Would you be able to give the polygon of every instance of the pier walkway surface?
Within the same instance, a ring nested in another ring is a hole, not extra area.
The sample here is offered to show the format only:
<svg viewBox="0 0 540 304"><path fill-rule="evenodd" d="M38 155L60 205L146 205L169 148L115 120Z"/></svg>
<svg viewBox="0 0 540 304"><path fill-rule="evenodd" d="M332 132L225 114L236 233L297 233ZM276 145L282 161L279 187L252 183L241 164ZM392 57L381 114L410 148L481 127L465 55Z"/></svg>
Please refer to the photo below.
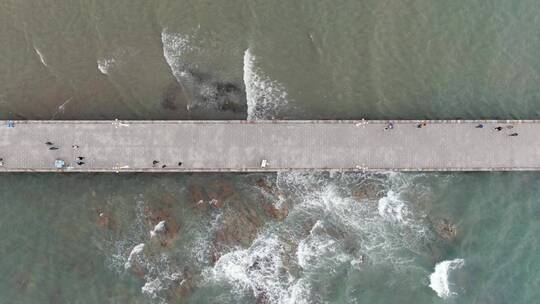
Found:
<svg viewBox="0 0 540 304"><path fill-rule="evenodd" d="M390 128L388 121L330 121L12 121L0 121L0 171L17 172L208 172L228 171L233 172L298 170L332 170L355 171L392 170L401 171L493 171L540 170L540 121L525 120L491 121L465 121L461 120L429 121L395 120ZM57 168L63 161L65 167Z"/></svg>

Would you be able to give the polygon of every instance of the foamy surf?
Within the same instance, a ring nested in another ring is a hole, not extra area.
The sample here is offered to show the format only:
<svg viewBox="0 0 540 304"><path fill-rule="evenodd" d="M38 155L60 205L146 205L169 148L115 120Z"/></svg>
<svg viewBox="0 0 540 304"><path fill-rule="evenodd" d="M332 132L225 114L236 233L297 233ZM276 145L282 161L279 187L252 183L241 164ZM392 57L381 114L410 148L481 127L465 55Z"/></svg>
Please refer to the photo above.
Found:
<svg viewBox="0 0 540 304"><path fill-rule="evenodd" d="M446 298L457 295L457 292L453 291L450 283L449 276L452 271L459 269L464 266L464 259L455 259L453 260L447 260L436 264L434 272L430 276L430 283L429 287L433 289L437 294L441 298Z"/></svg>
<svg viewBox="0 0 540 304"><path fill-rule="evenodd" d="M161 233L166 232L166 222L167 221L163 220L156 224L152 231L150 231L150 235L151 237L155 237L156 235Z"/></svg>
<svg viewBox="0 0 540 304"><path fill-rule="evenodd" d="M134 211L131 203L124 206L132 206L121 210L117 210L117 218L121 218L135 214L135 219L126 224L126 229L123 229L121 234L116 236L109 244L104 243L105 246L109 247L110 255L108 259L108 266L120 275L130 274L140 276L145 281L140 285L140 290L142 294L152 299L156 303L168 303L165 298L173 287L179 287L185 278L182 264L178 265L171 260L170 253L162 250L158 242L151 242L153 232L155 236L166 231L167 227L166 221L161 221L152 227L149 234L147 217L148 205L142 200L137 200Z"/></svg>
<svg viewBox="0 0 540 304"><path fill-rule="evenodd" d="M161 39L163 47L163 55L167 63L170 68L172 73L179 83L182 83L186 81L189 74L185 72L185 66L183 58L186 52L193 50L189 42L189 36L171 32L164 28L161 33Z"/></svg>
<svg viewBox="0 0 540 304"><path fill-rule="evenodd" d="M247 120L275 119L279 111L288 103L287 97L288 99L287 93L283 85L269 78L261 69L256 66L256 61L257 59L249 47L244 53L243 66L243 76L246 94L247 104Z"/></svg>
<svg viewBox="0 0 540 304"><path fill-rule="evenodd" d="M289 213L283 222L263 227L256 238L248 248L236 248L222 254L216 263L204 272L205 286L225 283L232 287L231 292L236 299L251 295L268 303L319 303L324 297L318 288L347 274L342 271L363 271L366 266L380 268L390 272L400 280L416 272L420 276L425 275L424 270L414 261L425 255L425 243L430 241L430 229L413 207L398 207L409 203L399 197L402 190L410 181L406 175L382 174L375 176L359 174L335 174L303 172L284 172L277 175L276 185L279 193L285 193L294 203L288 206ZM376 201L357 200L348 190L366 178L375 179L385 189L387 202L383 201L380 209ZM388 225L389 220L394 221L394 217L403 219L400 225ZM320 282L320 273L325 273L327 282ZM280 197L273 197L274 203L280 201ZM272 200L272 196L266 195L267 199ZM263 194L268 190L262 189Z"/></svg>
<svg viewBox="0 0 540 304"><path fill-rule="evenodd" d="M342 189L349 189L361 179L369 178L365 175L351 174L336 174L333 178L329 179L322 173L287 172L278 174L278 185L284 191L293 189L299 196L294 198L300 201L289 213L289 219L294 218L305 221L307 219L324 219L324 226L339 228L344 238L348 239L347 250L339 248L339 245L330 245L336 238L332 235L341 233L330 230L320 229L321 223L317 222L310 232L311 235L299 249L304 250L303 262L310 261L319 262L320 259L309 259L313 254L317 255L317 251L310 244L317 243L332 250L339 249L333 256L332 263L342 263L346 262L359 267L368 260L370 264L384 265L392 267L399 272L403 269L415 269L419 268L412 262L416 254L422 251L425 243L429 241L434 237L427 223L423 223L422 214L415 210L409 209L404 213L405 207L399 205L407 203L399 199L401 190L408 181L403 175L387 174L369 177L374 180L381 179L377 183L386 189L386 199L382 199L382 205L357 201L358 200ZM389 217L393 221L400 218L404 220L399 225L388 225ZM408 256L402 253L409 252Z"/></svg>
<svg viewBox="0 0 540 304"><path fill-rule="evenodd" d="M403 223L406 221L406 217L409 211L405 203L400 199L398 194L391 190L387 194L387 195L380 199L378 203L378 212L380 216L388 220Z"/></svg>
<svg viewBox="0 0 540 304"><path fill-rule="evenodd" d="M133 261L137 256L141 255L144 249L145 245L146 244L143 243L136 245L131 251L127 260L127 261L124 266L126 268L124 269L129 269L131 266Z"/></svg>
<svg viewBox="0 0 540 304"><path fill-rule="evenodd" d="M255 240L249 248L234 250L220 257L214 266L206 272L206 279L210 281L224 281L230 283L234 288L233 292L241 296L245 291L250 291L257 297L262 297L270 303L290 303L292 277L288 270L284 265L283 256L286 250L286 245L281 242L276 235L268 234L262 234Z"/></svg>
<svg viewBox="0 0 540 304"><path fill-rule="evenodd" d="M105 75L108 75L110 70L113 68L116 62L117 61L113 58L101 58L97 60L97 65L100 72Z"/></svg>
<svg viewBox="0 0 540 304"><path fill-rule="evenodd" d="M115 50L107 55L97 59L97 65L98 69L102 74L106 75L110 75L111 72L119 68L126 63L129 59L129 57L134 56L139 51L129 47L122 47Z"/></svg>

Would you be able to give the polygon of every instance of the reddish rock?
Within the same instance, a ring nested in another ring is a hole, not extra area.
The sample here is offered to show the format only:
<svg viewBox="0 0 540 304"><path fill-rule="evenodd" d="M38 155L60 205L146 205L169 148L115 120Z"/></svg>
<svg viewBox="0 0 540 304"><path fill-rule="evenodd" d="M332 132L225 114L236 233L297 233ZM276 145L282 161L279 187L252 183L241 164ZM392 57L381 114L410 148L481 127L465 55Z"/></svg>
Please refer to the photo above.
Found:
<svg viewBox="0 0 540 304"><path fill-rule="evenodd" d="M173 286L170 293L167 298L168 298L169 302L176 303L180 302L178 300L184 299L190 295L194 291L197 286L194 277L190 271L186 269L183 270L182 276Z"/></svg>
<svg viewBox="0 0 540 304"><path fill-rule="evenodd" d="M192 184L188 186L189 197L190 195L190 201L195 208L202 210L206 210L208 206L205 202L205 195L204 195L202 187Z"/></svg>
<svg viewBox="0 0 540 304"><path fill-rule="evenodd" d="M353 195L356 199L360 201L365 200L377 200L383 197L384 196L384 192L382 188L379 184L372 182L366 182L361 184L353 190Z"/></svg>
<svg viewBox="0 0 540 304"><path fill-rule="evenodd" d="M234 195L235 191L233 186L228 182L223 180L217 180L210 184L209 188L212 195L209 194L209 197L218 199L225 200L229 198ZM217 195L214 198L213 195Z"/></svg>
<svg viewBox="0 0 540 304"><path fill-rule="evenodd" d="M264 179L261 178L256 181L256 185L266 192L270 193L274 193L276 189L275 188L270 186Z"/></svg>
<svg viewBox="0 0 540 304"><path fill-rule="evenodd" d="M256 236L259 228L263 225L263 222L259 216L253 211L247 211L243 210L242 212L235 211L234 213L230 212L223 215L223 221L221 227L215 232L214 245L212 253L212 261L216 262L224 251L229 248L240 247L245 247L249 246Z"/></svg>
<svg viewBox="0 0 540 304"><path fill-rule="evenodd" d="M288 209L287 205L284 204L282 208L276 208L274 204L266 202L265 201L262 206L268 216L279 221L283 220L288 214Z"/></svg>
<svg viewBox="0 0 540 304"><path fill-rule="evenodd" d="M162 203L168 207L173 207L176 202L176 200L173 194L171 193L166 193L162 196L161 201Z"/></svg>
<svg viewBox="0 0 540 304"><path fill-rule="evenodd" d="M208 197L211 201L211 205L216 208L223 208L225 204L227 199L234 195L235 191L233 186L228 182L221 180L216 180L208 185L207 189Z"/></svg>
<svg viewBox="0 0 540 304"><path fill-rule="evenodd" d="M457 236L457 229L455 225L448 219L442 218L444 219L435 220L434 225L435 230L440 237L445 240L450 242L455 240Z"/></svg>
<svg viewBox="0 0 540 304"><path fill-rule="evenodd" d="M146 208L147 218L149 222L153 229L159 222L164 221L166 222L166 228L164 232L159 235L157 239L158 239L162 247L170 247L173 242L177 236L180 230L180 225L171 215L168 210L161 209L157 209Z"/></svg>
<svg viewBox="0 0 540 304"><path fill-rule="evenodd" d="M140 278L144 278L145 274L145 270L143 266L138 263L133 263L130 269L136 276Z"/></svg>
<svg viewBox="0 0 540 304"><path fill-rule="evenodd" d="M117 231L118 227L116 220L109 214L105 212L101 211L98 210L98 214L97 225L100 227L106 228L110 230Z"/></svg>

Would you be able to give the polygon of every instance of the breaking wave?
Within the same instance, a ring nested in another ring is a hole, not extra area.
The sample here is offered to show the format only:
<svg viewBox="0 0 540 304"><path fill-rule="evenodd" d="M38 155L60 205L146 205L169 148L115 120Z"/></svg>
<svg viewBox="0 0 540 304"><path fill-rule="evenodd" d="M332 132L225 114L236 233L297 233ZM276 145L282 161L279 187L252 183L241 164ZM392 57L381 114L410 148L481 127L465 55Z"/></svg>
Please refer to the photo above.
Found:
<svg viewBox="0 0 540 304"><path fill-rule="evenodd" d="M180 84L190 80L189 75L186 71L186 65L183 58L186 53L194 49L190 46L190 37L186 35L182 35L178 33L169 32L167 29L163 29L161 34L161 38L163 46L163 54L166 61L170 68L172 73Z"/></svg>
<svg viewBox="0 0 540 304"><path fill-rule="evenodd" d="M154 300L159 303L167 303L165 296L171 287L175 286L179 286L186 275L179 267L172 262L170 253L161 251L156 243L152 242L152 238L151 233L161 232L165 228L165 224L162 220L148 234L147 225L145 222L145 213L146 203L142 200L138 200L135 207L136 218L118 239L113 239L107 245L112 254L109 258L108 264L110 268L120 274L132 273L143 278L145 283L141 286L141 293ZM123 212L130 212L132 211L126 210Z"/></svg>
<svg viewBox="0 0 540 304"><path fill-rule="evenodd" d="M378 212L380 216L386 219L397 222L404 223L409 212L406 203L402 201L399 197L394 191L390 190L384 197L379 200L378 205Z"/></svg>
<svg viewBox="0 0 540 304"><path fill-rule="evenodd" d="M138 51L134 49L127 47L122 47L124 48L119 48L107 56L102 57L97 59L97 65L98 69L101 73L105 75L109 75L114 70L125 64L129 57L135 55Z"/></svg>
<svg viewBox="0 0 540 304"><path fill-rule="evenodd" d="M98 68L102 74L107 75L109 74L109 70L111 70L114 66L116 64L116 60L113 58L100 58L102 59L98 59L97 62Z"/></svg>
<svg viewBox="0 0 540 304"><path fill-rule="evenodd" d="M330 177L323 173L307 173L289 172L278 174L276 182L281 192L288 192L293 202L288 215L283 223L266 225L248 248L238 248L222 255L213 267L209 267L205 272L206 284L217 283L227 283L238 297L250 295L267 303L303 303L324 302L325 295L320 286L342 277L349 268L360 272L364 266L383 267L399 275L408 276L413 271L425 273L414 261L425 249L424 245L430 242L433 235L419 212L403 199L398 199L400 191L407 187L407 179L395 174L383 174L379 176L371 176L355 174L340 174ZM382 199L371 198L367 201L356 198L348 189L354 189L358 182L368 177L385 189L386 194ZM322 282L315 277L325 272L327 281ZM279 200L279 205L287 205Z"/></svg>
<svg viewBox="0 0 540 304"><path fill-rule="evenodd" d="M43 54L40 49L34 46L34 49L39 58L41 63L46 67L50 67L49 66L46 60L44 55Z"/></svg>
<svg viewBox="0 0 540 304"><path fill-rule="evenodd" d="M419 284L417 278L426 278L430 273L422 266L433 260L432 253L437 252L437 233L415 200L415 191L425 192L415 184L418 175L393 173L282 172L275 175L247 175L241 183L249 193L246 203L212 204L209 196L197 204L197 193L191 207L198 216L195 226L177 218L178 223L184 222L185 231L176 244L162 245L169 230L175 223L175 217L154 217L149 221L151 214L162 214L159 208L139 198L135 209L122 211L127 218L126 229L114 235L109 245L110 258L109 265L121 275L135 275L143 279L140 287L141 293L158 303L166 303L186 294L202 301L207 297L206 291L210 291L223 303L253 302L270 303L321 303L333 298L334 284L349 276L363 279L371 273L381 273L388 285L399 284L414 277L412 284L425 288L427 284ZM457 265L444 263L437 265L431 277L431 286L440 296L453 293L447 281L447 271ZM352 288L343 296L348 299L357 299ZM245 229L235 228L235 224L246 225ZM200 193L210 193L215 191L207 189Z"/></svg>
<svg viewBox="0 0 540 304"><path fill-rule="evenodd" d="M447 260L436 264L434 272L430 276L430 282L429 287L433 289L437 294L441 298L446 298L457 295L457 292L453 291L451 287L452 285L449 280L449 276L452 271L459 269L464 266L464 259L455 259L453 260Z"/></svg>
<svg viewBox="0 0 540 304"><path fill-rule="evenodd" d="M269 78L261 69L256 66L256 58L249 47L244 53L243 68L243 76L246 94L247 104L247 116L248 120L274 119L288 102L288 98L287 93L283 85Z"/></svg>
<svg viewBox="0 0 540 304"><path fill-rule="evenodd" d="M193 61L194 54L203 51L198 47L193 45L192 40L196 39L196 33L189 35L183 35L178 33L174 33L164 29L161 34L161 38L163 47L163 55L173 74L176 80L190 97L189 103L187 105L187 111L198 108L206 110L241 110L244 99L243 93L240 87L232 82L216 79L210 74L198 72L196 64L192 63L188 63L185 57L191 55Z"/></svg>

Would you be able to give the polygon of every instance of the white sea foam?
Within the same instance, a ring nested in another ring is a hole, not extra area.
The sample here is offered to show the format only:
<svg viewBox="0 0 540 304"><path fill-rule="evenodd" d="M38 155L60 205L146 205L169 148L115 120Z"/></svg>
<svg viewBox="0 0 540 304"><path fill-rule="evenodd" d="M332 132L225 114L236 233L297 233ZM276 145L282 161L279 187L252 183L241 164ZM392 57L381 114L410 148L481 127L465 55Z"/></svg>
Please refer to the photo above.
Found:
<svg viewBox="0 0 540 304"><path fill-rule="evenodd" d="M384 218L392 221L396 221L402 223L404 223L409 212L406 203L400 199L398 194L391 190L387 194L387 195L381 198L378 203L378 212L380 216Z"/></svg>
<svg viewBox="0 0 540 304"><path fill-rule="evenodd" d="M224 254L204 275L209 281L225 281L233 286L233 292L238 295L243 295L247 292L257 296L262 296L270 303L309 303L322 301L319 292L310 285L311 277L323 272L340 277L339 271L349 265L361 270L361 265L368 262L372 265L390 266L395 272L409 276L412 270L424 271L413 262L422 247L422 242L429 234L427 227L421 220L414 216L414 210L408 206L407 213L401 213L402 221L400 225L388 225L388 218L380 216L378 204L359 202L346 191L366 175L336 174L330 179L326 173L287 172L278 174L276 182L279 192L289 193L289 198L295 202L279 231L268 228L262 229L259 235L248 248L240 248ZM383 174L372 179L380 178L387 185L388 206L382 209L387 211L392 210L389 206L400 201L400 190L408 181L402 176ZM314 223L306 236L296 225L290 223L309 223L312 219ZM301 274L289 269L302 268Z"/></svg>
<svg viewBox="0 0 540 304"><path fill-rule="evenodd" d="M249 47L244 53L243 68L243 77L245 86L247 103L247 110L248 120L269 119L275 118L281 108L287 104L288 100L287 93L283 85L271 79L259 68L256 65L257 59Z"/></svg>
<svg viewBox="0 0 540 304"><path fill-rule="evenodd" d="M321 173L286 172L288 173L278 173L277 185L284 191L288 189L294 191L299 196L294 199L300 201L290 211L288 216L289 220L296 218L304 221L309 218L316 219L324 219L330 226L337 227L351 240L349 245L350 249L346 252L338 250L332 263L348 262L357 266L367 260L372 264L377 264L391 266L398 271L403 268L408 269L418 268L414 262L415 255L421 251L425 242L434 236L422 219L422 214L414 214L411 208L397 207L398 203L407 203L399 199L399 192L403 185L402 177L395 177L395 175L371 176L372 179L381 178L384 182L389 200L387 206L382 208L378 205L359 201L342 189L350 189L357 181L359 176L354 174L336 175L331 181ZM309 242L318 242L322 247L327 246L334 240L332 236L326 232L307 239L308 243L299 245L300 254L299 261L304 264L309 263L311 254L309 250L314 250ZM403 219L400 225L387 225L389 215ZM393 206L402 212L390 212L388 204ZM379 209L382 209L385 216L381 216ZM316 258L310 260L320 262ZM367 178L363 174L361 178Z"/></svg>
<svg viewBox="0 0 540 304"><path fill-rule="evenodd" d="M116 62L117 61L113 58L101 58L97 60L97 64L98 68L102 74L107 75L108 75L110 70L115 66Z"/></svg>
<svg viewBox="0 0 540 304"><path fill-rule="evenodd" d="M193 245L191 249L192 254L200 265L205 265L209 263L209 258L211 255L211 251L213 244L213 238L217 229L221 227L222 223L222 215L223 217L222 209L218 209L213 215L213 217L206 229L202 229L202 231L198 231L197 235L194 240Z"/></svg>
<svg viewBox="0 0 540 304"><path fill-rule="evenodd" d="M281 222L261 227L255 240L246 248L234 248L227 252L222 252L220 257L213 265L209 258L213 244L212 237L222 224L221 212L216 212L208 224L208 229L195 237L191 248L185 248L191 253L199 267L205 267L198 285L204 288L223 283L232 285L231 296L239 298L247 295L265 299L269 303L312 303L323 302L325 295L321 295L320 287L328 283L318 281L315 285L313 279L321 273L328 273L327 280L343 276L342 270L352 266L361 272L364 263L389 270L398 275L408 276L417 269L425 276L424 270L416 264L419 255L426 255L424 240L430 236L430 232L419 213L410 202L406 201L400 192L411 183L409 175L395 174L347 174L335 173L330 179L327 173L290 172L277 174L276 193L287 193L289 212L287 218ZM138 202L137 207L137 224L132 229L136 233L125 238L130 241L130 246L119 252L128 262L138 263L143 271L145 283L141 288L142 293L163 303L168 289L177 285L184 277L180 269L184 269L165 253L159 253L161 249L153 247L153 242L148 242L149 236L144 202ZM351 193L354 186L367 179L378 181L386 193L386 201L375 203L357 200ZM133 241L147 244L149 250L135 250L134 254ZM269 195L272 200L281 200L277 195ZM152 231L161 229L157 224ZM397 207L402 202L406 207Z"/></svg>
<svg viewBox="0 0 540 304"><path fill-rule="evenodd" d="M305 304L312 303L314 302L309 300L311 296L311 287L309 283L306 279L298 279L289 289L289 294L284 303L297 304Z"/></svg>
<svg viewBox="0 0 540 304"><path fill-rule="evenodd" d="M262 296L271 303L308 303L305 301L300 301L300 297L308 292L303 291L303 285L298 285L283 263L283 256L287 250L287 245L282 242L273 234L259 235L250 247L246 249L238 249L221 256L214 266L205 273L207 280L214 281L226 281L234 286L233 292L239 295L246 291L252 292L256 297ZM297 301L290 301L294 295Z"/></svg>
<svg viewBox="0 0 540 304"><path fill-rule="evenodd" d="M53 114L51 119L55 119L59 114L64 113L66 107L72 100L72 98L70 98L65 101L59 106L58 105L57 111ZM102 216L101 213L100 216Z"/></svg>
<svg viewBox="0 0 540 304"><path fill-rule="evenodd" d="M183 58L186 52L193 50L189 42L189 36L176 33L170 32L166 29L162 29L161 38L163 46L163 55L173 74L179 83L185 82L188 75L185 71L185 66Z"/></svg>
<svg viewBox="0 0 540 304"><path fill-rule="evenodd" d="M145 245L144 243L139 243L141 244L136 245L131 251L127 260L127 261L124 266L126 270L127 269L130 268L134 259L142 253L144 249Z"/></svg>
<svg viewBox="0 0 540 304"><path fill-rule="evenodd" d="M38 48L34 46L34 49L39 58L41 62L45 67L49 67L49 66L46 61L45 58L45 57L42 52Z"/></svg>
<svg viewBox="0 0 540 304"><path fill-rule="evenodd" d="M140 51L130 47L119 47L112 52L107 55L97 59L97 66L100 72L105 75L109 75L113 71L120 68L123 65L127 64L131 57L136 55Z"/></svg>
<svg viewBox="0 0 540 304"><path fill-rule="evenodd" d="M324 228L321 221L317 221L312 228L308 237L300 241L296 252L298 264L300 266L305 270L309 270L323 263L328 264L334 264L333 261L328 261L328 258L341 263L343 259L348 259L345 255L340 253L340 250L335 240L322 231Z"/></svg>
<svg viewBox="0 0 540 304"><path fill-rule="evenodd" d="M158 278L153 279L155 280L147 281L141 288L142 293L152 298L156 298L159 291L163 290L163 285L160 279Z"/></svg>
<svg viewBox="0 0 540 304"><path fill-rule="evenodd" d="M128 227L122 230L123 233L118 240L112 242L110 250L111 254L109 257L109 267L121 274L131 271L133 266L137 265L137 274L143 275L144 279L144 283L141 287L141 292L145 295L155 300L155 303L167 303L163 293L174 285L176 286L183 278L183 274L180 270L181 266L172 262L167 252L161 252L160 248L154 248L152 242L148 242L150 238L147 225L147 207L145 202L141 199L136 201L135 213L136 219L130 222ZM125 212L122 217L119 213L118 218L124 217L128 214L132 215L133 209L119 210L116 212ZM156 232L161 231L165 223L159 222L152 231ZM138 245L133 246L133 242L138 242ZM125 206L133 206L130 204L120 205Z"/></svg>
<svg viewBox="0 0 540 304"><path fill-rule="evenodd" d="M434 272L430 276L430 283L429 287L433 289L437 294L441 298L447 298L458 294L452 290L451 285L449 278L450 273L455 270L460 269L464 264L464 259L455 259L453 260L447 260L436 264Z"/></svg>
<svg viewBox="0 0 540 304"><path fill-rule="evenodd" d="M155 237L157 234L162 233L166 231L166 222L167 221L163 220L156 224L152 231L150 231L150 235L151 237Z"/></svg>

